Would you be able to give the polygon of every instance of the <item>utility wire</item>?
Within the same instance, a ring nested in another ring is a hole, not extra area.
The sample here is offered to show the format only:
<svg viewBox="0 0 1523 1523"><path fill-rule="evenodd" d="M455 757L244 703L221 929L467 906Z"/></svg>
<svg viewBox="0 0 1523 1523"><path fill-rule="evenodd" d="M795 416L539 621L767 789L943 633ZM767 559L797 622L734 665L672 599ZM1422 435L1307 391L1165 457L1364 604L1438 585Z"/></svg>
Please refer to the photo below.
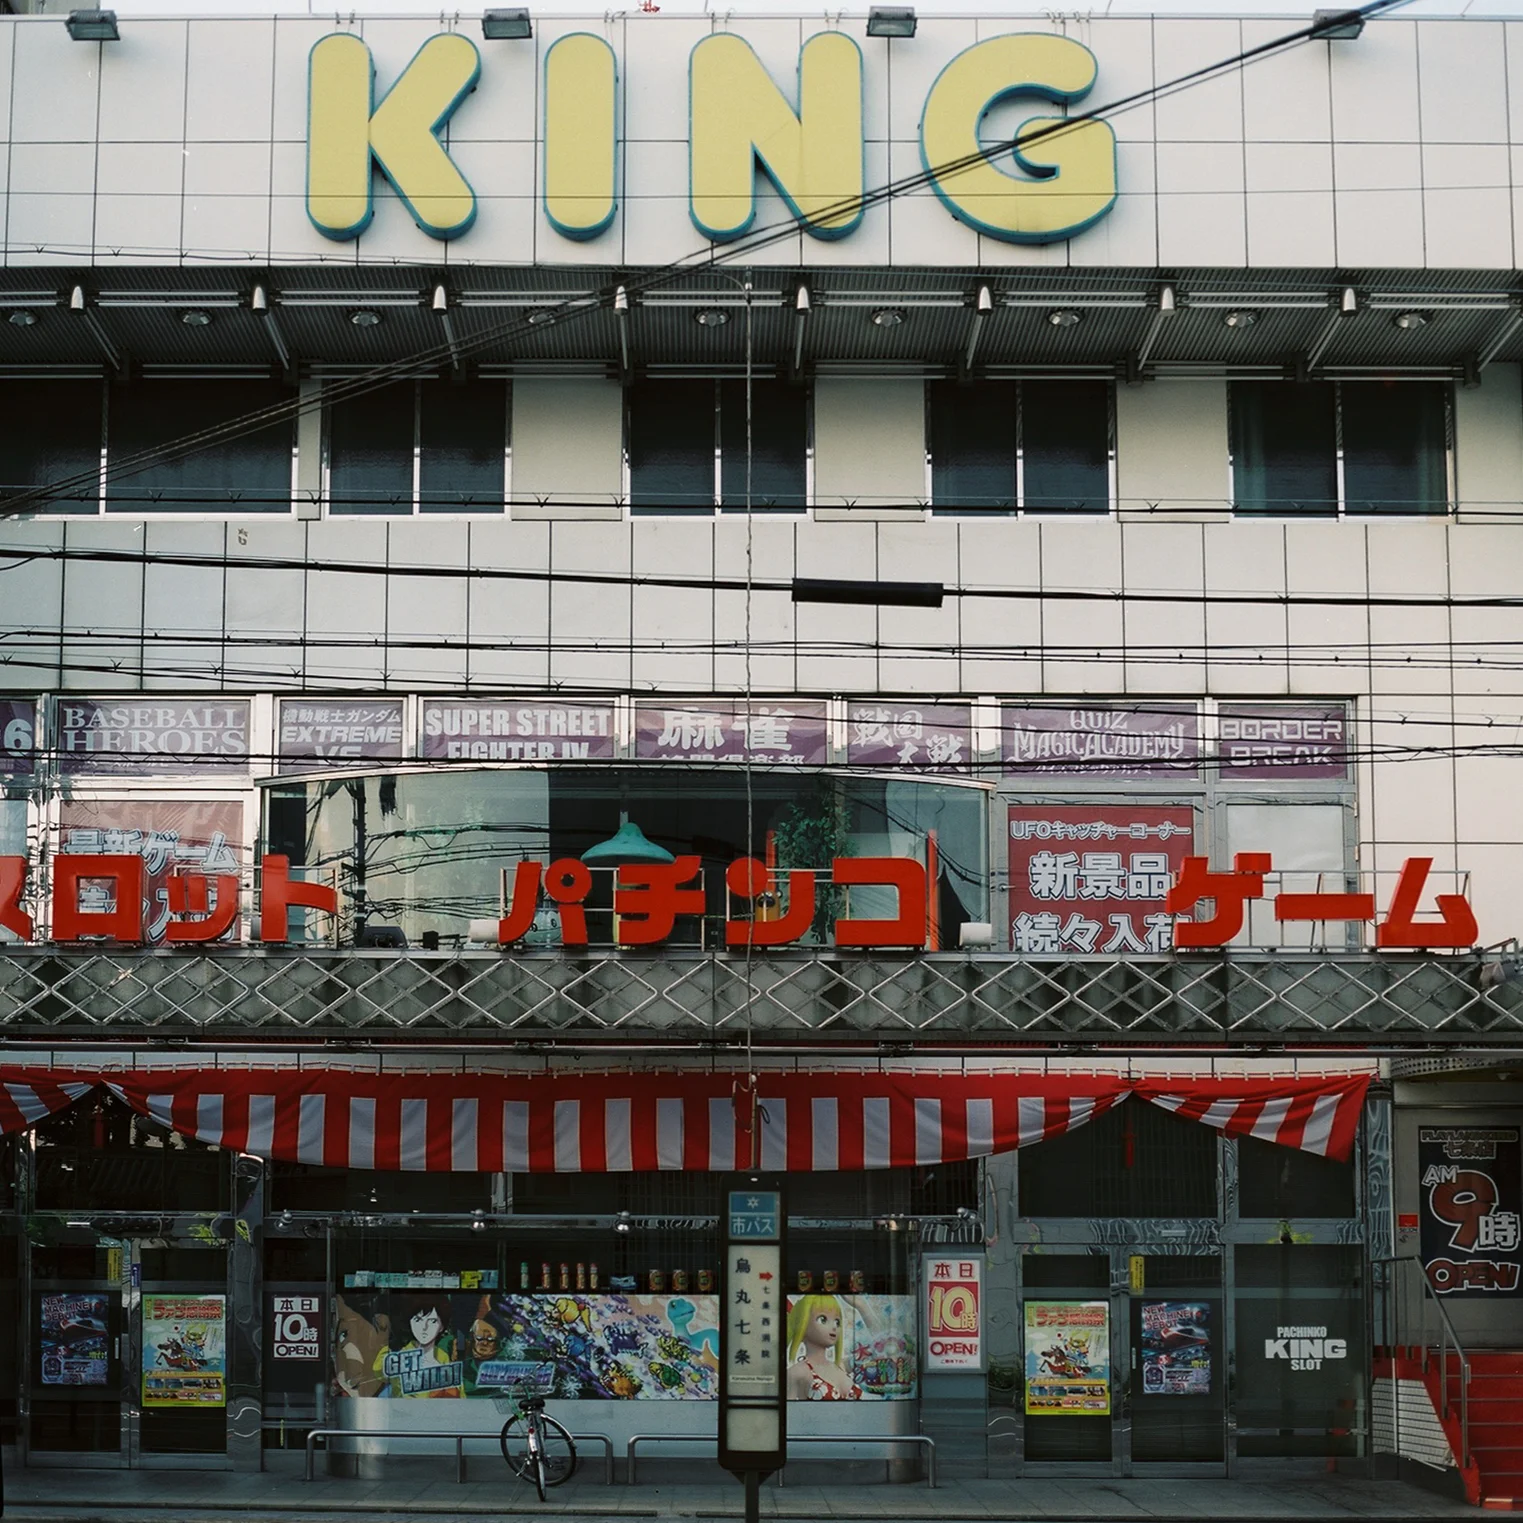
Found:
<svg viewBox="0 0 1523 1523"><path fill-rule="evenodd" d="M382 563L319 561L274 557L255 557L60 547L0 547L0 559L14 567L37 561L83 562L268 571L288 571L446 581L454 580L527 582L716 592L793 594L794 579L701 577L411 564L393 567ZM943 598L1043 603L1050 602L1122 606L1136 604L1218 607L1456 609L1523 609L1523 595L1334 594L1307 592L1182 592L1127 589L1002 588L940 583Z"/></svg>
<svg viewBox="0 0 1523 1523"><path fill-rule="evenodd" d="M846 198L817 212L812 222L823 225L995 160L1005 153L1024 153L1040 143L1168 96L1327 34L1332 26L1371 18L1405 4L1410 0L1372 0L1331 20L1323 20L1101 106L894 181L862 195ZM239 418L124 457L108 467L108 474L122 480L169 458L181 458L323 407L366 394L426 368L455 363L514 334L534 331L525 319L515 319L470 336L458 336L359 375L324 385L319 394L255 410ZM697 271L740 260L751 262L754 253L797 235L799 219L790 218L647 273L619 281L629 298ZM66 495L98 478L95 470L29 490L0 505L0 514L16 516L54 495ZM613 288L592 298L577 298L553 310L557 322L609 307L615 294Z"/></svg>

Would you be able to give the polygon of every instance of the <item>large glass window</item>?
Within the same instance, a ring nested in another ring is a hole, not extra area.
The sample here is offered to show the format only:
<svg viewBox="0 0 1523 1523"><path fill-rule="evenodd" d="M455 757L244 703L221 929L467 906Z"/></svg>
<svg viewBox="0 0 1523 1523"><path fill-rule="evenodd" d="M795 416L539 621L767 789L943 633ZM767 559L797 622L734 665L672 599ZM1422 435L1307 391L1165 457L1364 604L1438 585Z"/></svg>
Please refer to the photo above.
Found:
<svg viewBox="0 0 1523 1523"><path fill-rule="evenodd" d="M1329 516L1376 513L1429 514L1447 510L1447 393L1443 384L1428 382L1243 382L1232 384L1231 411L1234 500L1237 513L1273 516Z"/></svg>
<svg viewBox="0 0 1523 1523"><path fill-rule="evenodd" d="M107 510L127 513L194 512L289 512L295 425L294 393L273 381L199 380L141 381L110 388L107 429L108 449ZM176 447L177 441L198 436L209 443L186 454ZM248 420L277 408L274 422L251 429Z"/></svg>
<svg viewBox="0 0 1523 1523"><path fill-rule="evenodd" d="M753 774L749 783L739 770L682 768L662 776L652 769L620 768L575 769L449 770L447 774L371 775L334 783L283 783L271 787L265 827L268 845L307 869L337 870L345 907L344 941L351 942L369 925L399 926L413 946L427 933L445 947L465 944L471 921L499 916L502 873L521 861L577 857L614 835L626 818L668 851L701 859L705 914L677 918L672 944L723 945L726 868L749 851L772 854L781 867L817 869L816 918L804 944L827 942L834 917L845 912L843 891L828 884L830 860L845 855L911 856L936 868L936 930L943 946L956 946L960 924L987 919L987 804L983 790L920 779ZM599 868L587 901L589 938L602 946L613 941L612 871ZM893 890L862 885L851 892L850 912L859 919L892 912ZM559 946L559 918L547 899L526 943Z"/></svg>
<svg viewBox="0 0 1523 1523"><path fill-rule="evenodd" d="M458 385L432 378L399 382L334 403L328 410L329 507L334 514L388 515L421 513L503 512L505 498L508 401L506 382L481 381Z"/></svg>
<svg viewBox="0 0 1523 1523"><path fill-rule="evenodd" d="M1104 513L1110 508L1111 391L1108 383L1084 381L987 381L967 386L948 381L929 383L929 427L933 512L975 512Z"/></svg>
<svg viewBox="0 0 1523 1523"><path fill-rule="evenodd" d="M806 390L770 379L751 381L748 410L745 381L669 380L640 382L630 388L628 403L628 451L631 505L635 512L654 514L712 513L717 503L727 510L743 510L747 501L748 458L752 510L804 508L807 500L808 418Z"/></svg>
<svg viewBox="0 0 1523 1523"><path fill-rule="evenodd" d="M0 381L0 493L7 499L38 493L26 502L28 512L97 512L98 506L104 387L99 381L27 381Z"/></svg>

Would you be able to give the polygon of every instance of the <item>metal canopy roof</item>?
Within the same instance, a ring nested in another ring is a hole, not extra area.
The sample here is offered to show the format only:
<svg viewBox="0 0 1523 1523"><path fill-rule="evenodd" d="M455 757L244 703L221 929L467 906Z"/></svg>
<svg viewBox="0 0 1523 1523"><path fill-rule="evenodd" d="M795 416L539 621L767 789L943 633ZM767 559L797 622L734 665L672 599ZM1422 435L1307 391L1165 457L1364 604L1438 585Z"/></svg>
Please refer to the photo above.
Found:
<svg viewBox="0 0 1523 1523"><path fill-rule="evenodd" d="M1245 374L1464 374L1495 360L1523 360L1523 281L1491 272L1159 270L864 270L824 267L808 271L753 269L750 338L758 371L789 370L797 353L803 370L995 375L1046 372L1143 375L1225 370ZM748 336L741 270L626 271L592 267L323 267L134 269L0 270L0 373L24 374L64 367L132 371L361 368L416 360L420 369L480 367L492 372L591 367L609 373L743 373ZM1340 312L1345 289L1354 291L1355 312ZM1174 311L1160 309L1165 287L1174 290ZM251 306L256 286L264 290L265 312ZM358 326L357 312L379 320ZM208 319L192 326L187 311Z"/></svg>

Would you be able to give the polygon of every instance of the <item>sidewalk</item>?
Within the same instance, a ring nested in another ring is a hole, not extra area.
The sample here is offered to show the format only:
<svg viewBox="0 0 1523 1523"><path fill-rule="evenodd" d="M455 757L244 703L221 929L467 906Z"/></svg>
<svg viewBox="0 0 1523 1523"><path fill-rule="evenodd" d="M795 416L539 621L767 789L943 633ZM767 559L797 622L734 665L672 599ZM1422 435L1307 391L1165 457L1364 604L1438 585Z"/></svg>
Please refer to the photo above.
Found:
<svg viewBox="0 0 1523 1523"><path fill-rule="evenodd" d="M486 1456L472 1457L466 1484L455 1482L453 1462L426 1456L391 1468L385 1480L320 1476L306 1484L295 1456L271 1456L277 1467L262 1474L168 1470L21 1469L6 1455L6 1523L150 1523L262 1523L335 1523L339 1519L391 1520L405 1517L550 1516L563 1520L669 1518L730 1519L742 1516L743 1487L728 1478L694 1484L604 1485L598 1464L540 1504L531 1489L510 1478ZM1403 1483L1330 1476L1309 1480L1145 1479L948 1480L934 1490L920 1484L763 1486L762 1517L797 1520L862 1520L1033 1523L1128 1523L1132 1520L1186 1520L1190 1523L1342 1523L1361 1518L1385 1523L1478 1517L1477 1510Z"/></svg>

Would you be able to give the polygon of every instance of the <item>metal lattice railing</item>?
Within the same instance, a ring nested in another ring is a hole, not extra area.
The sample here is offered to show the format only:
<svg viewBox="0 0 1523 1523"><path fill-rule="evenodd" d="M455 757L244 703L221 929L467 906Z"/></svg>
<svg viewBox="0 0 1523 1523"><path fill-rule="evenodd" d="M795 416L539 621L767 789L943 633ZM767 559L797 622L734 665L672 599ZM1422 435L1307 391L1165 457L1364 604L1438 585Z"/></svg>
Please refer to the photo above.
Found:
<svg viewBox="0 0 1523 1523"><path fill-rule="evenodd" d="M1481 958L1277 953L1214 958L1022 959L1008 955L795 953L752 957L749 1015L745 958L732 954L671 952L658 956L471 953L234 949L205 953L10 948L0 953L0 1036L81 1036L106 1033L203 1036L385 1034L437 1039L499 1035L528 1038L726 1040L749 1026L768 1040L1001 1042L1063 1039L1097 1043L1376 1045L1398 1047L1516 1045L1523 1040L1523 984L1483 977Z"/></svg>

